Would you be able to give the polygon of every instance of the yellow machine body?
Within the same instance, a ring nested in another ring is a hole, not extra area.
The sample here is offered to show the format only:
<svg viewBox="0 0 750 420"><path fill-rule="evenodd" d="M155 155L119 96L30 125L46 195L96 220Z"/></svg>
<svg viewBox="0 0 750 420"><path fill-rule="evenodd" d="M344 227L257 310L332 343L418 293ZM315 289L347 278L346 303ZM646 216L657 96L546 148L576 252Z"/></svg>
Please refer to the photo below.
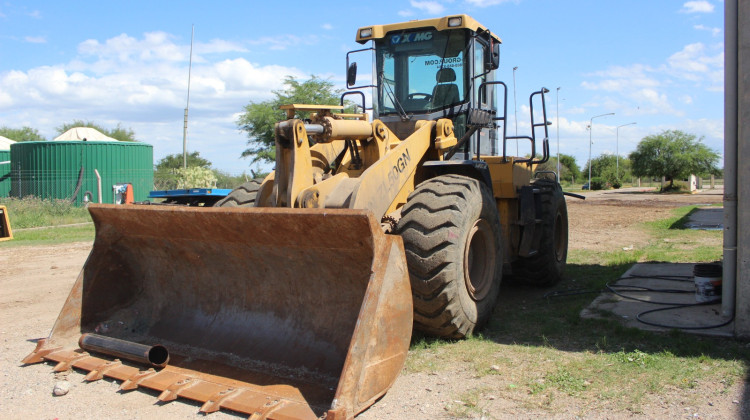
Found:
<svg viewBox="0 0 750 420"><path fill-rule="evenodd" d="M276 169L264 179L253 199L254 207L190 207L147 205L116 206L96 204L88 206L96 227L94 246L48 338L42 340L23 363L55 362L57 371L75 368L85 370L89 381L109 377L122 381L121 389L149 388L159 391L161 401L185 398L201 402L203 413L226 409L250 414L252 419L351 418L381 397L393 383L404 365L416 317L414 279L403 237L395 232L402 210L423 183L448 171L473 171L472 163L444 161L472 133L457 135L452 118L428 118L411 121L405 135L396 135L395 125L363 113L344 113L342 106L291 104L284 106L288 119L275 124ZM522 208L519 190L530 186L535 165L533 159L476 155L477 171L446 180L468 186L455 196L474 194L464 209L448 202L436 211L478 214L459 239L451 225L439 232L457 256L441 265L457 266L459 287L472 290L463 299L472 305L488 296L481 312L490 313L498 292L502 266L512 264L531 237L522 238L523 226L534 226L534 216L519 219ZM467 15L458 20L446 18L369 27L358 30L358 42L377 39L397 31L426 27L438 31L458 29L487 36L488 46L501 41ZM470 266L478 254L501 266L473 271ZM150 360L151 350L170 353L156 362ZM474 326L445 336L456 337L470 334Z"/></svg>

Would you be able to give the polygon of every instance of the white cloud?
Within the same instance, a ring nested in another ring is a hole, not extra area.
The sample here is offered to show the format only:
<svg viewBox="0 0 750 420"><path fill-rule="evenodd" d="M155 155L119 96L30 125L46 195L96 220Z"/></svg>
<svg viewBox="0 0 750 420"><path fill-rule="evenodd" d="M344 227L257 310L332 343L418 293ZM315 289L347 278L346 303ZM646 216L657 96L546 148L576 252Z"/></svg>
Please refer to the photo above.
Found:
<svg viewBox="0 0 750 420"><path fill-rule="evenodd" d="M104 40L90 39L79 44L77 57L69 62L23 70L12 70L0 73L0 114L17 125L28 125L38 128L47 138L55 135L54 127L74 119L88 120L114 127L119 123L136 131L137 138L153 145L156 158L181 150L181 128L187 90L189 44L176 44L174 36L156 31L136 38L123 34ZM253 63L235 53L244 51L243 47L225 40L213 40L207 43L197 44L195 50L201 59L194 58L191 83L189 137L193 138L191 150L199 150L219 165L230 162L225 169L236 172L249 164L236 159L245 146L244 136L235 128L235 114L250 101L261 101L271 98L272 90L282 88L285 75L304 78L309 76L297 68ZM232 143L226 149L217 150L218 142Z"/></svg>
<svg viewBox="0 0 750 420"><path fill-rule="evenodd" d="M421 1L411 0L410 2L411 6L422 11L427 13L431 15L438 15L443 13L445 9L443 5L436 1Z"/></svg>
<svg viewBox="0 0 750 420"><path fill-rule="evenodd" d="M239 44L232 42L218 39L214 39L206 43L199 42L195 44L194 54L215 54L235 52L248 52L246 48Z"/></svg>
<svg viewBox="0 0 750 420"><path fill-rule="evenodd" d="M658 113L678 115L681 113L673 108L668 99L666 94L653 89L641 89L629 95L631 99L638 101L641 111L653 114L660 114Z"/></svg>
<svg viewBox="0 0 750 420"><path fill-rule="evenodd" d="M324 24L320 27L326 30L332 30L333 28L333 26L331 24L327 23Z"/></svg>
<svg viewBox="0 0 750 420"><path fill-rule="evenodd" d="M78 53L84 56L94 56L102 60L113 60L120 63L126 63L136 60L148 62L153 61L170 61L174 62L181 61L187 58L189 51L179 47L171 42L172 36L162 32L153 32L144 34L144 38L140 40L124 34L108 39L102 44L98 40L90 39L79 44Z"/></svg>
<svg viewBox="0 0 750 420"><path fill-rule="evenodd" d="M33 10L32 12L28 13L28 17L29 16L36 19L41 19L42 17L41 12L38 10Z"/></svg>
<svg viewBox="0 0 750 420"><path fill-rule="evenodd" d="M398 15L404 17L410 17L414 15L414 12L410 10L401 10L397 12Z"/></svg>
<svg viewBox="0 0 750 420"><path fill-rule="evenodd" d="M24 40L29 43L35 43L39 44L46 43L47 41L45 37L43 36L25 36Z"/></svg>
<svg viewBox="0 0 750 420"><path fill-rule="evenodd" d="M720 119L712 119L702 118L695 120L686 120L684 123L684 127L678 128L698 135L707 137L704 141L708 146L713 148L721 153L723 149L723 144L712 140L713 139L724 139L724 121Z"/></svg>
<svg viewBox="0 0 750 420"><path fill-rule="evenodd" d="M684 3L681 12L686 13L712 13L714 10L714 5L707 1L689 1Z"/></svg>
<svg viewBox="0 0 750 420"><path fill-rule="evenodd" d="M319 40L317 36L312 35L308 36L299 36L288 34L285 35L272 37L265 37L248 42L252 45L264 46L273 51L277 51L286 50L288 47L300 45L306 45L308 46L317 44Z"/></svg>
<svg viewBox="0 0 750 420"><path fill-rule="evenodd" d="M722 30L721 28L712 27L708 27L701 24L700 24L692 26L694 29L702 31L706 31L710 32L713 36L717 36L721 34Z"/></svg>
<svg viewBox="0 0 750 420"><path fill-rule="evenodd" d="M707 91L720 91L723 87L723 53L721 44L710 46L700 43L688 44L681 50L668 57L663 64L652 66L637 64L626 66L613 66L604 70L589 74L587 79L581 83L581 87L588 90L599 92L599 96L595 97L589 106L615 111L619 114L660 115L684 116L684 111L679 107L692 104L693 98L686 95L686 91L697 88Z"/></svg>
<svg viewBox="0 0 750 420"><path fill-rule="evenodd" d="M669 57L667 61L668 71L673 76L702 84L708 82L709 86L714 87L718 85L723 85L724 61L724 57L723 48L719 45L709 47L701 43L688 44L680 51Z"/></svg>
<svg viewBox="0 0 750 420"><path fill-rule="evenodd" d="M653 88L657 87L661 84L657 79L653 77L654 70L647 66L639 64L628 66L612 66L606 70L593 73L592 76L603 79L599 81L585 81L581 84L584 88L592 90L600 90L616 92L622 92L636 88Z"/></svg>
<svg viewBox="0 0 750 420"><path fill-rule="evenodd" d="M466 2L474 6L483 8L492 6L497 5L508 2L518 2L518 0L466 0Z"/></svg>

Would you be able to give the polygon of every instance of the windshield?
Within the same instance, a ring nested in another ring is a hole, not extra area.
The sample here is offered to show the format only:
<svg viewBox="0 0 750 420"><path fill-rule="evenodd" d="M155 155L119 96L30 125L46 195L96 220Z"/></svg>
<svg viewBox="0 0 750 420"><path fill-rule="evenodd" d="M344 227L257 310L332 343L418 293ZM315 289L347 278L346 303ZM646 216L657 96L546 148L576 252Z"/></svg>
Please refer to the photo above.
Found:
<svg viewBox="0 0 750 420"><path fill-rule="evenodd" d="M415 31L390 34L376 44L377 86L377 104L379 114L411 112L429 112L445 108L465 101L468 67L466 60L467 43L465 30L456 30L439 32L432 30L419 30Z"/></svg>

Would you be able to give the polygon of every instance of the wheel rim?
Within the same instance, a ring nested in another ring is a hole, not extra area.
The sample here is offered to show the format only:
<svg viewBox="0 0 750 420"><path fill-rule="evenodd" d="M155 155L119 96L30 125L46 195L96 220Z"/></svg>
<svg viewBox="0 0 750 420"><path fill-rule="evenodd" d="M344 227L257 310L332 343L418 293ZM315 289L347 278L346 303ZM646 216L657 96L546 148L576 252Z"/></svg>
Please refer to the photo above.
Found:
<svg viewBox="0 0 750 420"><path fill-rule="evenodd" d="M565 234L561 212L558 211L555 219L554 232L553 242L554 246L555 257L558 262L563 260L564 257L567 239Z"/></svg>
<svg viewBox="0 0 750 420"><path fill-rule="evenodd" d="M493 282L496 253L495 251L494 236L489 223L482 219L480 219L475 222L470 231L466 241L466 245L464 251L464 278L467 291L473 300L478 301L486 297L490 290Z"/></svg>

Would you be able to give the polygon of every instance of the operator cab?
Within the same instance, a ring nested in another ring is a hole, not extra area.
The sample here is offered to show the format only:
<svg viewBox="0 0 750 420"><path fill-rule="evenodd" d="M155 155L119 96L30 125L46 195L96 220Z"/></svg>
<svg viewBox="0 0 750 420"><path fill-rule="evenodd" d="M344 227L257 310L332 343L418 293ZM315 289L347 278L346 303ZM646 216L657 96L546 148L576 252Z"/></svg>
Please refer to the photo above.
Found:
<svg viewBox="0 0 750 420"><path fill-rule="evenodd" d="M495 71L499 66L501 39L466 14L439 18L365 27L358 29L356 41L362 44L372 40L373 47L349 52L347 56L347 87L351 89L372 88L372 107L373 117L382 121L401 139L413 134L417 120L435 120L446 118L453 120L456 138L468 137L457 148L446 155L446 159L466 160L481 156L506 156L506 140L530 140L531 149L530 158L515 158L516 162L540 163L548 158L546 111L544 107L544 88L530 96L532 136L507 136L507 86L503 82L495 80ZM373 79L371 85L356 86L357 62L350 63L350 54L373 51ZM536 160L535 131L544 127L543 160ZM542 110L542 123L534 121L533 100L538 94L541 98ZM502 101L498 110L497 99Z"/></svg>
<svg viewBox="0 0 750 420"><path fill-rule="evenodd" d="M448 118L453 119L456 135L459 139L465 133L469 109L479 108L495 113L494 89L485 89L480 100L479 88L483 83L494 81L494 71L499 65L499 47L501 40L466 14L449 17L362 28L357 33L357 41L363 43L372 40L374 45L373 106L374 118L381 119L399 138L404 138L414 131L416 120ZM497 155L498 150L495 130L478 130L476 136L481 136L481 155ZM465 146L462 153L456 153L455 158L466 159L473 150ZM477 143L468 141L466 146Z"/></svg>

